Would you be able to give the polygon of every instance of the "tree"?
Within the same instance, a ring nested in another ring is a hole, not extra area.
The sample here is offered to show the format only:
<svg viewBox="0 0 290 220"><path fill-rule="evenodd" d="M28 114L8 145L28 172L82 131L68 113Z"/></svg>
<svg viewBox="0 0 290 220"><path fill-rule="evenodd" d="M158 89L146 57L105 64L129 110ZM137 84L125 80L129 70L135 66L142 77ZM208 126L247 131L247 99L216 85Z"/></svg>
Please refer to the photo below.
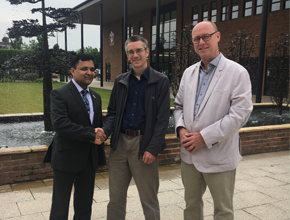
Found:
<svg viewBox="0 0 290 220"><path fill-rule="evenodd" d="M38 23L38 20L30 19L25 19L17 21L13 21L13 27L8 28L8 34L10 38L15 38L21 36L27 37L42 36L43 43L41 59L36 61L41 61L41 70L43 78L43 90L44 112L44 126L46 131L52 131L53 129L51 121L50 112L50 98L49 96L52 89L51 68L50 61L51 63L51 54L48 48L48 36L54 36L54 32L60 32L64 31L67 27L71 28L75 28L75 25L71 22L77 18L77 13L69 8L61 8L57 9L49 7L47 9L45 6L45 0L6 0L13 4L18 5L26 2L34 4L41 2L43 7L31 9L32 13L38 12L42 13L42 25ZM53 19L54 23L46 24L46 18L49 17ZM61 21L58 20L61 18L68 18Z"/></svg>
<svg viewBox="0 0 290 220"><path fill-rule="evenodd" d="M258 35L254 36L250 32L246 32L244 28L239 28L237 33L231 34L230 39L231 39L225 52L225 56L230 59L240 64L245 68L246 68L249 73L251 79L252 87L252 91L255 92L256 90L257 81L258 67L258 59L257 57L253 57L254 51L256 49L258 40Z"/></svg>
<svg viewBox="0 0 290 220"><path fill-rule="evenodd" d="M289 68L289 39L290 33L283 33L278 37L276 41L272 42L274 46L273 45L272 51L270 55L267 59L268 69L267 67L268 83L268 88L270 93L271 101L278 106L279 111L279 115L282 115L283 107L283 103L287 107L290 101L289 98L289 73L290 75Z"/></svg>
<svg viewBox="0 0 290 220"><path fill-rule="evenodd" d="M99 67L101 60L100 53L97 48L94 48L90 46L84 48L84 52L85 54L89 54L93 56L94 60L93 61L95 65L95 68L100 68L100 65ZM76 51L78 52L76 53L81 53L81 49L80 49Z"/></svg>
<svg viewBox="0 0 290 220"><path fill-rule="evenodd" d="M179 42L176 38L176 49L175 58L173 62L173 72L171 77L171 81L170 83L174 98L177 94L182 76L186 68L200 60L200 58L195 52L193 48L191 33L192 31L192 27L191 23L189 23L185 25L185 26L182 30L181 34L181 38Z"/></svg>
<svg viewBox="0 0 290 220"><path fill-rule="evenodd" d="M11 44L13 49L21 49L23 44L22 38L23 37L19 36L14 39L16 40L11 40Z"/></svg>

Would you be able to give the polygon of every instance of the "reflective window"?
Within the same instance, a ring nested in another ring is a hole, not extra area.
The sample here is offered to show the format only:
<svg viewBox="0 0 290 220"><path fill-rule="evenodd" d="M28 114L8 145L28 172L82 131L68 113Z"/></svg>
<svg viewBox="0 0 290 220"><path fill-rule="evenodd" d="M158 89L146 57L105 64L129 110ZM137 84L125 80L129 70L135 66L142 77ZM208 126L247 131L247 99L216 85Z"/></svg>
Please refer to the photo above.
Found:
<svg viewBox="0 0 290 220"><path fill-rule="evenodd" d="M290 0L285 0L285 4L284 9L289 9L290 7Z"/></svg>
<svg viewBox="0 0 290 220"><path fill-rule="evenodd" d="M203 21L207 21L208 19L208 12L209 14L208 9L208 4L203 4L202 7L202 19Z"/></svg>
<svg viewBox="0 0 290 220"><path fill-rule="evenodd" d="M228 0L222 0L222 10L221 17L221 21L224 21L228 20Z"/></svg>
<svg viewBox="0 0 290 220"><path fill-rule="evenodd" d="M262 4L263 0L256 0L256 14L261 14L262 12Z"/></svg>
<svg viewBox="0 0 290 220"><path fill-rule="evenodd" d="M133 35L133 24L130 24L127 28L127 38L128 38Z"/></svg>
<svg viewBox="0 0 290 220"><path fill-rule="evenodd" d="M173 62L172 57L173 57L172 52L173 54L175 50L176 40L176 3L171 3L161 8L160 13L160 43L158 48L159 52L159 71L165 73L168 77L172 70L171 63ZM156 67L156 46L157 48L156 41L156 21L155 10L152 10L153 15L152 18L152 27L151 50L151 66Z"/></svg>
<svg viewBox="0 0 290 220"><path fill-rule="evenodd" d="M231 19L235 19L238 18L238 11L239 5L237 4L239 4L238 0L232 0L232 10Z"/></svg>
<svg viewBox="0 0 290 220"><path fill-rule="evenodd" d="M192 14L192 24L193 26L197 24L198 22L198 7L196 6L197 7L193 7L192 12L193 16Z"/></svg>
<svg viewBox="0 0 290 220"><path fill-rule="evenodd" d="M252 14L252 0L247 0L245 1L244 12L244 17L251 16Z"/></svg>
<svg viewBox="0 0 290 220"><path fill-rule="evenodd" d="M143 36L143 23L141 20L139 23L139 35L142 36Z"/></svg>
<svg viewBox="0 0 290 220"><path fill-rule="evenodd" d="M272 0L271 3L271 12L275 11L279 11L280 9L280 0Z"/></svg>
<svg viewBox="0 0 290 220"><path fill-rule="evenodd" d="M216 22L217 18L216 20L217 14L217 2L215 1L213 2L211 2L211 20L212 22Z"/></svg>

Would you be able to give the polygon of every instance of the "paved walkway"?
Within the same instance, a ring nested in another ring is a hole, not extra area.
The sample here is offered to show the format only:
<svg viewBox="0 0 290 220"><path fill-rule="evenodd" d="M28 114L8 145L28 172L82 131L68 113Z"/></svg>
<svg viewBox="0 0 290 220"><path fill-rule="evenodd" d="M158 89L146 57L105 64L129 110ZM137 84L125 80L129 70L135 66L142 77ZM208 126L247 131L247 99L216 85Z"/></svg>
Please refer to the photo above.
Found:
<svg viewBox="0 0 290 220"><path fill-rule="evenodd" d="M278 152L244 156L238 167L235 193L234 198L235 220L283 220L290 219L290 168L289 151ZM0 186L0 220L48 220L51 203L52 189L52 179ZM180 164L172 164L159 167L160 181L159 197L162 220L183 220L183 211L185 204L183 198L184 190L180 175ZM109 199L108 182L108 172L96 174L95 191L93 205L92 220L106 220L106 207ZM144 218L136 187L133 180L128 190L127 211L127 220L142 220ZM204 196L204 208L205 220L213 219L213 201L208 189ZM71 196L69 219L71 220L73 215L73 205Z"/></svg>

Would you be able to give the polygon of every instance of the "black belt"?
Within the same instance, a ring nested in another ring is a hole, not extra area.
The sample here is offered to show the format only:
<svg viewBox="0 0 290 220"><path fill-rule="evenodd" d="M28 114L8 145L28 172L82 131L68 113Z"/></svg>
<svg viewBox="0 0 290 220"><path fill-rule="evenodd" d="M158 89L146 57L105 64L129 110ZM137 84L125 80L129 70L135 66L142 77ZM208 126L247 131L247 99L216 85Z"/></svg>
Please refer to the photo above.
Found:
<svg viewBox="0 0 290 220"><path fill-rule="evenodd" d="M123 129L122 128L121 133L125 134L129 136L138 136L143 135L143 132L140 130L131 130Z"/></svg>

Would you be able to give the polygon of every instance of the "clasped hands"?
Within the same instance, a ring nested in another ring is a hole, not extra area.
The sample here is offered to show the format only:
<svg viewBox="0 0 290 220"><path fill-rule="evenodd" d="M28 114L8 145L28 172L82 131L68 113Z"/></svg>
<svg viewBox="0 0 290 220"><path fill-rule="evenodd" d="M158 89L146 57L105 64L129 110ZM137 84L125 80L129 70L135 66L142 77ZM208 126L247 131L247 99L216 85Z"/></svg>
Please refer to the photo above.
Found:
<svg viewBox="0 0 290 220"><path fill-rule="evenodd" d="M179 132L180 142L183 148L184 146L185 150L191 153L195 153L198 149L205 145L204 139L200 133L201 132L195 132L191 133L186 129L182 127L180 129L179 127Z"/></svg>
<svg viewBox="0 0 290 220"><path fill-rule="evenodd" d="M107 137L103 129L101 128L95 128L95 141L92 143L99 145L103 143L107 138Z"/></svg>

